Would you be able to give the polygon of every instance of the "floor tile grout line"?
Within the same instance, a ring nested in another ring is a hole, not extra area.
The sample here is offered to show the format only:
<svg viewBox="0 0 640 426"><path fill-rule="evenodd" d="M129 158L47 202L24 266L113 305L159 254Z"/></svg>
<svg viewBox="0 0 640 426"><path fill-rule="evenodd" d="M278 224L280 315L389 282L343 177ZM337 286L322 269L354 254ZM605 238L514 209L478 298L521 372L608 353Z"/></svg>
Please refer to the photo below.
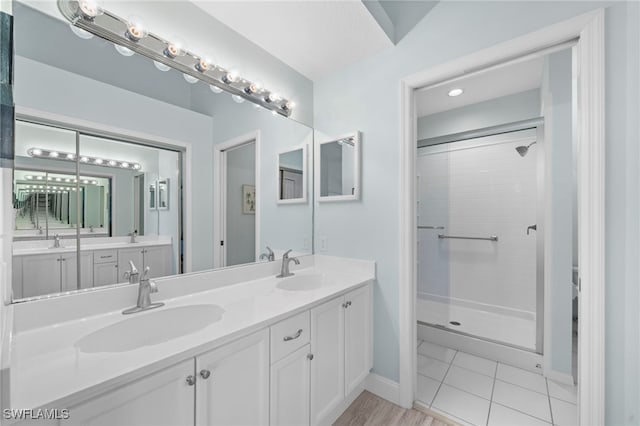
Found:
<svg viewBox="0 0 640 426"><path fill-rule="evenodd" d="M553 415L553 411L551 403L551 398L548 386L548 381L545 377L545 383L547 390L547 395L548 399L550 416L552 426L554 423Z"/></svg>
<svg viewBox="0 0 640 426"><path fill-rule="evenodd" d="M496 380L516 387L534 392L540 395L547 396L549 396L548 390L548 388L546 393L543 393L535 390L528 387L524 386L501 379L497 378L496 379ZM547 387L546 382L546 378L544 378L545 380L545 387Z"/></svg>
<svg viewBox="0 0 640 426"><path fill-rule="evenodd" d="M492 401L492 405L494 402L495 404L519 413L543 422L549 424L554 424L542 418L523 411L519 409L512 407L496 401Z"/></svg>
<svg viewBox="0 0 640 426"><path fill-rule="evenodd" d="M434 394L434 395L430 404L430 409L433 405L433 401L434 402L439 392L450 369L453 364L453 361L457 355L459 351L456 351L456 352L449 365L445 374L440 382L440 383L437 390Z"/></svg>
<svg viewBox="0 0 640 426"><path fill-rule="evenodd" d="M494 370L494 374L492 386L489 408L487 415L487 420L486 425L488 426L491 413L491 409L493 404L493 396L495 389L495 385L497 377L497 373L499 364L500 363L496 362L496 366Z"/></svg>

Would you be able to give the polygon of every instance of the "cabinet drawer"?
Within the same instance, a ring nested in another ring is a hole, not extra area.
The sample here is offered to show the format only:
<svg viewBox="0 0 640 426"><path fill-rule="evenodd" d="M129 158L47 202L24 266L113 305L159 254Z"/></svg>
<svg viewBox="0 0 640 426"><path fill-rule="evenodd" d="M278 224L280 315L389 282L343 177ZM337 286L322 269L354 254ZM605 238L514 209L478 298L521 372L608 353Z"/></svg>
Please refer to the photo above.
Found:
<svg viewBox="0 0 640 426"><path fill-rule="evenodd" d="M94 253L94 264L102 263L117 262L117 250L96 250Z"/></svg>
<svg viewBox="0 0 640 426"><path fill-rule="evenodd" d="M271 363L274 363L285 356L310 342L310 313L307 311L282 321L272 326L270 335L271 359Z"/></svg>

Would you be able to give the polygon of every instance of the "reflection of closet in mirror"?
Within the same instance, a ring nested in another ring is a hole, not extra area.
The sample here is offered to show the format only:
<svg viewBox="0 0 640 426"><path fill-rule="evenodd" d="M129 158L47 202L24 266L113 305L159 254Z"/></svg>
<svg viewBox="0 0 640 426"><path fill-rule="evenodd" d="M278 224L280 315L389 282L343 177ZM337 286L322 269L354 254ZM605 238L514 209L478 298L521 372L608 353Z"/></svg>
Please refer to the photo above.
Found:
<svg viewBox="0 0 640 426"><path fill-rule="evenodd" d="M280 204L289 203L306 203L306 197L307 162L306 149L306 144L301 147L279 153L278 158L278 189L279 187L278 201Z"/></svg>
<svg viewBox="0 0 640 426"><path fill-rule="evenodd" d="M360 154L360 136L358 132L316 144L316 163L315 167L316 177L316 190L319 201L339 201L358 200L360 193Z"/></svg>

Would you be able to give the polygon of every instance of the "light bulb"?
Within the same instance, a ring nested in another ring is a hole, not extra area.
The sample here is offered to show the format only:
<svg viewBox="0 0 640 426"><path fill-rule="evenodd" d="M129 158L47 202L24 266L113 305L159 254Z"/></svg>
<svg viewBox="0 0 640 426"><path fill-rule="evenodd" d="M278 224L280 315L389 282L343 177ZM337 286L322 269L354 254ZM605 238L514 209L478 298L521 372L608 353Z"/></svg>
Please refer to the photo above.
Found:
<svg viewBox="0 0 640 426"><path fill-rule="evenodd" d="M269 103L276 102L279 100L280 100L280 96L276 93L270 93L265 97L265 101Z"/></svg>
<svg viewBox="0 0 640 426"><path fill-rule="evenodd" d="M207 59L203 58L200 58L198 62L195 66L195 69L200 72L203 73L207 71L212 68L211 61Z"/></svg>
<svg viewBox="0 0 640 426"><path fill-rule="evenodd" d="M222 78L222 81L226 83L226 84L230 84L236 81L238 77L238 72L234 70L227 72Z"/></svg>
<svg viewBox="0 0 640 426"><path fill-rule="evenodd" d="M193 84L198 82L198 80L197 78L190 75L186 74L183 73L183 77L188 83Z"/></svg>
<svg viewBox="0 0 640 426"><path fill-rule="evenodd" d="M99 158L96 158L94 161L94 163L99 165L103 163L103 160Z"/></svg>
<svg viewBox="0 0 640 426"><path fill-rule="evenodd" d="M120 45L118 44L114 44L115 49L122 55L128 57L128 56L132 56L135 52L128 48Z"/></svg>
<svg viewBox="0 0 640 426"><path fill-rule="evenodd" d="M129 17L127 25L127 29L124 35L130 40L136 42L145 37L148 33L148 32L144 23L140 18L136 17Z"/></svg>
<svg viewBox="0 0 640 426"><path fill-rule="evenodd" d="M85 156L81 157L80 161L83 162L88 162L89 160L89 158Z"/></svg>
<svg viewBox="0 0 640 426"><path fill-rule="evenodd" d="M233 101L239 104L243 103L245 100L245 99L238 95L232 95L232 97Z"/></svg>
<svg viewBox="0 0 640 426"><path fill-rule="evenodd" d="M82 39L91 39L93 36L93 34L89 32L70 23L70 25L69 23L70 28L75 35Z"/></svg>
<svg viewBox="0 0 640 426"><path fill-rule="evenodd" d="M59 156L58 152L54 151L51 151L49 154L49 156L53 158L57 158Z"/></svg>
<svg viewBox="0 0 640 426"><path fill-rule="evenodd" d="M153 62L155 67L159 70L163 72L169 71L170 69L170 67L169 66L162 63L154 60Z"/></svg>
<svg viewBox="0 0 640 426"><path fill-rule="evenodd" d="M73 160L75 157L75 155L71 153L70 153L66 155L66 158L70 160Z"/></svg>
<svg viewBox="0 0 640 426"><path fill-rule="evenodd" d="M259 84L260 83L251 83L246 87L244 89L245 93L250 94L254 94L258 92L261 88Z"/></svg>
<svg viewBox="0 0 640 426"><path fill-rule="evenodd" d="M57 177L56 176L55 181L60 182L61 182L61 178Z"/></svg>
<svg viewBox="0 0 640 426"><path fill-rule="evenodd" d="M137 170L141 168L142 167L138 164L136 163L132 166L133 168L133 169Z"/></svg>
<svg viewBox="0 0 640 426"><path fill-rule="evenodd" d="M455 97L461 95L464 91L464 90L460 88L456 88L449 91L448 94L449 97Z"/></svg>
<svg viewBox="0 0 640 426"><path fill-rule="evenodd" d="M69 181L70 183L70 179L68 178L67 177L64 181L68 183Z"/></svg>
<svg viewBox="0 0 640 426"><path fill-rule="evenodd" d="M114 166L116 166L117 162L113 160L109 160L108 164L113 167Z"/></svg>
<svg viewBox="0 0 640 426"><path fill-rule="evenodd" d="M217 94L224 92L222 91L224 90L214 85L209 85L211 91Z"/></svg>
<svg viewBox="0 0 640 426"><path fill-rule="evenodd" d="M102 13L102 11L98 4L96 0L82 0L78 2L78 10L81 16L88 20L93 20L94 18Z"/></svg>
<svg viewBox="0 0 640 426"><path fill-rule="evenodd" d="M289 111L293 109L295 105L295 103L290 101L288 101L284 103L281 108L286 111Z"/></svg>
<svg viewBox="0 0 640 426"><path fill-rule="evenodd" d="M121 167L126 168L130 167L129 166L129 163L125 162L122 162L121 165Z"/></svg>
<svg viewBox="0 0 640 426"><path fill-rule="evenodd" d="M41 180L44 178L41 176L37 176L36 178L37 180Z"/></svg>
<svg viewBox="0 0 640 426"><path fill-rule="evenodd" d="M30 175L26 175L25 178L28 180L32 179L34 177Z"/></svg>
<svg viewBox="0 0 640 426"><path fill-rule="evenodd" d="M170 58L174 58L178 56L184 56L186 48L185 49L185 44L181 39L177 38L173 38L173 41L168 43L166 47L163 52L165 56Z"/></svg>
<svg viewBox="0 0 640 426"><path fill-rule="evenodd" d="M97 183L97 181L94 180L90 182L93 184L94 185L98 184Z"/></svg>
<svg viewBox="0 0 640 426"><path fill-rule="evenodd" d="M87 180L83 180L82 182L83 184L87 184L90 182Z"/></svg>
<svg viewBox="0 0 640 426"><path fill-rule="evenodd" d="M32 149L31 151L32 155L41 155L42 153L43 152L39 149Z"/></svg>

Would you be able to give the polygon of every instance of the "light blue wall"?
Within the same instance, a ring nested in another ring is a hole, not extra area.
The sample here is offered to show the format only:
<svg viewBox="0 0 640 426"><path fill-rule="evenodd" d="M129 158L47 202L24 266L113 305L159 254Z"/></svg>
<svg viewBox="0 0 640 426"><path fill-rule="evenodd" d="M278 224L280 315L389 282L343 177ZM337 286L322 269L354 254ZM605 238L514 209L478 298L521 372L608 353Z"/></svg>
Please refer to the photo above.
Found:
<svg viewBox="0 0 640 426"><path fill-rule="evenodd" d="M247 144L247 145L228 151L226 156L227 176L226 182L227 234L225 241L226 249L226 265L237 265L256 261L255 250L256 215L243 213L243 185L255 185L255 144Z"/></svg>
<svg viewBox="0 0 640 426"><path fill-rule="evenodd" d="M638 340L640 334L638 312L638 244L639 190L637 170L639 166L638 143L638 29L640 15L637 3L565 2L440 2L397 46L361 61L314 83L314 126L325 133L337 135L356 130L363 131L362 154L362 198L359 202L316 205L316 235L327 237L328 253L377 261L377 283L374 292L374 372L398 381L399 364L398 349L398 289L399 209L398 205L399 165L399 81L403 77L603 6L609 5L606 15L606 92L607 218L606 319L607 341L606 378L607 424L632 424L639 420L638 369L639 365Z"/></svg>
<svg viewBox="0 0 640 426"><path fill-rule="evenodd" d="M540 113L540 95L538 89L527 91L445 111L418 118L417 124L418 128L418 140L484 128L539 117Z"/></svg>

